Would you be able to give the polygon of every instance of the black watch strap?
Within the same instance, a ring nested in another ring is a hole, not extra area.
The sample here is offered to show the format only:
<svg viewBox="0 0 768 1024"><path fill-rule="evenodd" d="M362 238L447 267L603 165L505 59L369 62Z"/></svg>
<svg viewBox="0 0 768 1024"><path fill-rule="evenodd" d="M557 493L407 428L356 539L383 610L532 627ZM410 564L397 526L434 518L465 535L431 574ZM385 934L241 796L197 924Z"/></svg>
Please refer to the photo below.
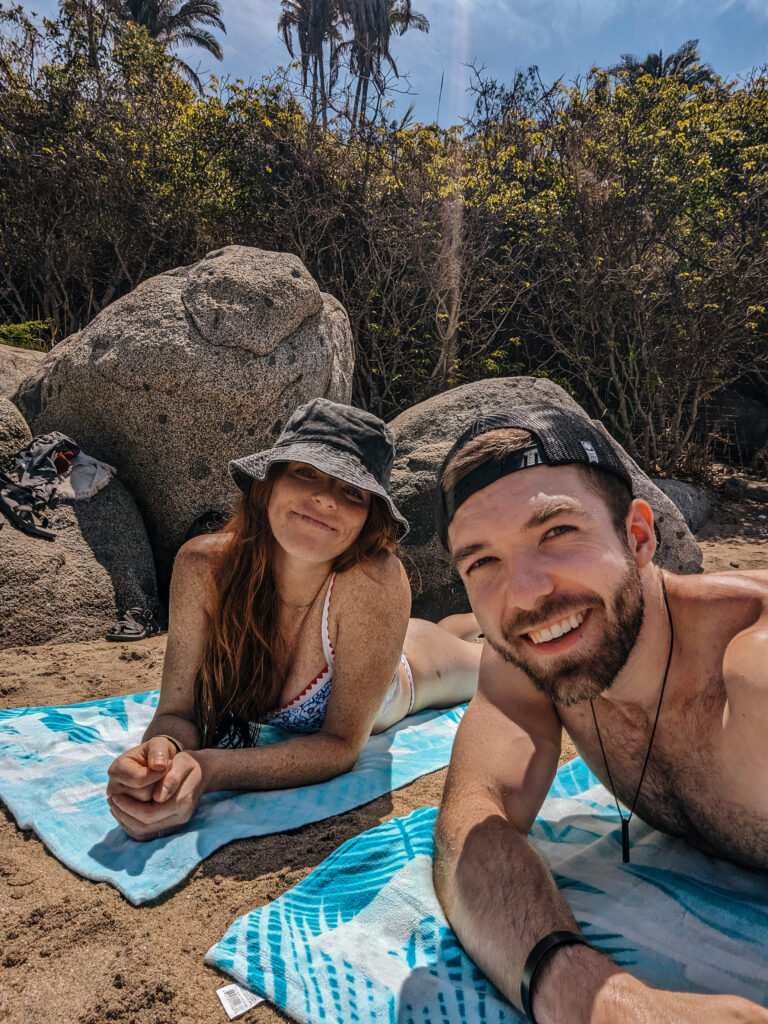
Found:
<svg viewBox="0 0 768 1024"><path fill-rule="evenodd" d="M531 1005L533 985L537 974L544 961L557 949L563 946L577 944L589 945L585 939L578 934L570 931L561 930L552 932L541 939L532 949L525 963L521 980L520 993L522 1007L531 1024L536 1024Z"/></svg>

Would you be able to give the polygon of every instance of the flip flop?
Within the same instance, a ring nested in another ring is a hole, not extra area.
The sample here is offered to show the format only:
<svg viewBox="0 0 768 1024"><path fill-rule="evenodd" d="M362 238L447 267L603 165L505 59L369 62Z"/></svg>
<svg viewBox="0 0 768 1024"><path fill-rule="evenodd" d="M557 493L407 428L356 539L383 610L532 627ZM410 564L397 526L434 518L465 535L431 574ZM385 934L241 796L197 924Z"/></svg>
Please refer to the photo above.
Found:
<svg viewBox="0 0 768 1024"><path fill-rule="evenodd" d="M16 485L3 487L0 491L0 510L11 523L25 533L48 540L55 540L57 535L54 531L48 528L50 524L48 518L39 512L40 506L39 501L30 501L28 492ZM11 494L12 489L16 493L25 493L26 501L19 501Z"/></svg>
<svg viewBox="0 0 768 1024"><path fill-rule="evenodd" d="M140 640L160 633L160 628L151 610L135 607L126 611L122 619L106 634L105 639L112 641L131 641Z"/></svg>

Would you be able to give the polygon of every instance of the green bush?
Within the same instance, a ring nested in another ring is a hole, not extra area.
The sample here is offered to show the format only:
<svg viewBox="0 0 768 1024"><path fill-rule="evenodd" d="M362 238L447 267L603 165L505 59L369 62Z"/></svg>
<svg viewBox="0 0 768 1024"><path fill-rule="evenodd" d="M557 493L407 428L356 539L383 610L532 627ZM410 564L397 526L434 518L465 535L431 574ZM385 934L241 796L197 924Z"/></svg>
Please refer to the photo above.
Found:
<svg viewBox="0 0 768 1024"><path fill-rule="evenodd" d="M323 289L339 299L348 313L356 345L352 401L387 419L435 393L471 380L508 375L545 376L565 386L649 470L662 474L704 462L710 443L702 410L717 391L740 380L768 379L768 79L765 69L737 81L708 83L595 69L577 86L545 85L535 69L516 74L509 87L475 75L473 114L458 128L376 118L351 125L341 114L320 125L308 118L289 80L277 73L259 84L212 80L200 95L179 74L174 58L137 26L93 36L90 6L67 0L55 21L31 22L20 6L0 8L0 318L0 342L40 349L83 328L103 309L153 275L195 262L210 251L232 243L297 254Z"/></svg>
<svg viewBox="0 0 768 1024"><path fill-rule="evenodd" d="M54 328L51 320L32 320L22 323L0 325L0 344L18 348L47 352L52 348L53 342Z"/></svg>

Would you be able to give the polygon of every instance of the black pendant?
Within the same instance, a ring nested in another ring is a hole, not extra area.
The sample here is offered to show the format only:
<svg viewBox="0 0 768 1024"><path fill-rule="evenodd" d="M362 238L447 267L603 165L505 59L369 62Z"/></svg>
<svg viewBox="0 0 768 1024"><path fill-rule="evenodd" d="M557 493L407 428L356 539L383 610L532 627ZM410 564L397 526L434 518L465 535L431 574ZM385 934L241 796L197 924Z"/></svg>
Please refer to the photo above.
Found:
<svg viewBox="0 0 768 1024"><path fill-rule="evenodd" d="M630 863L630 857L629 823L631 819L622 817L621 827L622 841L622 859L623 863Z"/></svg>

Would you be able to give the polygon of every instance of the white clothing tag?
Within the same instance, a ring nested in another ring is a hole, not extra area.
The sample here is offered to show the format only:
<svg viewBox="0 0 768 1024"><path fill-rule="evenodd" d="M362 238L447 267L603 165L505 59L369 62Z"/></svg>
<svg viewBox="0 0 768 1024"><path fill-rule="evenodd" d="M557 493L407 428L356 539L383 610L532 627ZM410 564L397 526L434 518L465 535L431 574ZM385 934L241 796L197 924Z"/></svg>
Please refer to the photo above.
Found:
<svg viewBox="0 0 768 1024"><path fill-rule="evenodd" d="M598 457L591 442L582 440L581 443L587 454L590 463L598 463L599 461Z"/></svg>
<svg viewBox="0 0 768 1024"><path fill-rule="evenodd" d="M236 984L230 984L217 990L217 994L230 1020L240 1017L254 1007L264 1002L264 998L258 997L248 990L243 988Z"/></svg>

